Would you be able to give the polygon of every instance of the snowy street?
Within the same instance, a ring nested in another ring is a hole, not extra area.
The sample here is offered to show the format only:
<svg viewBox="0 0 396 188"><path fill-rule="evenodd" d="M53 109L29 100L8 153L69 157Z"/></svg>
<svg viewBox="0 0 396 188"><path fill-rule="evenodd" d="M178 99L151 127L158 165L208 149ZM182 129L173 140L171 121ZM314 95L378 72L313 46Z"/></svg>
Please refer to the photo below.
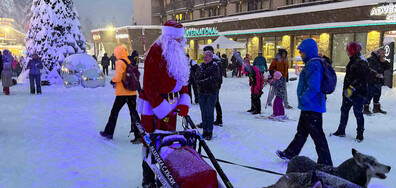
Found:
<svg viewBox="0 0 396 188"><path fill-rule="evenodd" d="M110 75L106 77L106 87L87 89L80 87L66 89L62 85L42 87L43 95L29 95L29 84L20 84L10 88L10 97L0 93L0 187L8 188L27 187L115 187L119 188L140 187L142 178L141 161L141 145L134 145L129 142L134 136L127 138L130 127L130 118L127 106L123 107L119 116L113 140L107 141L98 134L105 126L115 97L114 91L109 82L115 72L110 70ZM250 107L250 91L247 77L241 78L225 78L220 93L220 101L222 106L224 127L215 126L212 140L207 142L216 158L278 172L285 173L287 164L276 156L275 151L285 149L295 135L300 111L297 107L296 90L298 81L288 82L288 94L289 102L293 109L286 109L286 114L292 120L285 122L276 122L269 120L258 119L246 112ZM387 115L377 114L373 116L365 116L365 125L364 140L361 144L354 141L356 134L356 120L351 109L346 132L347 136L343 138L327 137L334 165L337 166L352 156L350 149L354 148L362 153L374 156L379 162L393 167L385 180L372 178L369 187L394 187L396 183L396 128L395 124L396 110L396 90L383 87L381 101L384 110L388 111ZM241 167L219 163L235 188L256 188L274 184L281 176L264 173ZM336 91L327 98L327 112L323 116L323 127L326 135L337 130L340 114L343 73L339 73ZM316 161L317 157L312 139L309 138L300 155L305 155ZM272 107L265 108L269 86L265 86L261 101L263 115L271 115ZM199 105L193 104L189 113L195 123L201 122ZM178 129L181 129L179 117Z"/></svg>

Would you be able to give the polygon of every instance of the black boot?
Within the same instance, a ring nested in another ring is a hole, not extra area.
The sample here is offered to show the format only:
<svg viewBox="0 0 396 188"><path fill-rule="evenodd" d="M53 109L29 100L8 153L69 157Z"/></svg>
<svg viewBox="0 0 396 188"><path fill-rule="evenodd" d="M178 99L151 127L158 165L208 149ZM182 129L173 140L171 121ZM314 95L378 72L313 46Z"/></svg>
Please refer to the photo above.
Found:
<svg viewBox="0 0 396 188"><path fill-rule="evenodd" d="M216 119L216 122L215 120L214 125L221 127L223 126L223 123L221 119Z"/></svg>
<svg viewBox="0 0 396 188"><path fill-rule="evenodd" d="M132 141L131 139L131 143L135 144L139 144L143 142L142 141L141 137L135 137Z"/></svg>
<svg viewBox="0 0 396 188"><path fill-rule="evenodd" d="M387 112L382 110L381 107L380 103L374 103L373 113L379 113L386 114Z"/></svg>
<svg viewBox="0 0 396 188"><path fill-rule="evenodd" d="M206 136L204 137L206 141L207 139L209 142L212 138L213 132L207 132Z"/></svg>
<svg viewBox="0 0 396 188"><path fill-rule="evenodd" d="M361 142L362 142L364 138L362 133L358 134L360 133L358 133L355 140L360 143Z"/></svg>
<svg viewBox="0 0 396 188"><path fill-rule="evenodd" d="M363 114L367 115L371 115L373 113L370 111L369 104L366 104L364 105Z"/></svg>
<svg viewBox="0 0 396 188"><path fill-rule="evenodd" d="M250 108L252 109L250 109L246 111L250 113L254 112L254 109Z"/></svg>
<svg viewBox="0 0 396 188"><path fill-rule="evenodd" d="M337 130L336 132L332 133L330 133L330 136L336 136L341 137L345 137L345 131L341 131Z"/></svg>

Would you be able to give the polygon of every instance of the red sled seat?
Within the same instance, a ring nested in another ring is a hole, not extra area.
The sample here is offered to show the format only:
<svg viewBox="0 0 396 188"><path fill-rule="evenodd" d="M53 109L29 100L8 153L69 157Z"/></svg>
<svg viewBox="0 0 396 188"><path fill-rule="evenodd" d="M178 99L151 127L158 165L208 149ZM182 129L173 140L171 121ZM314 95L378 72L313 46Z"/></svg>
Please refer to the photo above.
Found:
<svg viewBox="0 0 396 188"><path fill-rule="evenodd" d="M218 184L217 175L216 171L210 166L206 162L194 149L188 146L183 146L185 147L177 148L169 147L174 150L168 154L164 160L166 165L175 179L178 185L182 188L218 188Z"/></svg>

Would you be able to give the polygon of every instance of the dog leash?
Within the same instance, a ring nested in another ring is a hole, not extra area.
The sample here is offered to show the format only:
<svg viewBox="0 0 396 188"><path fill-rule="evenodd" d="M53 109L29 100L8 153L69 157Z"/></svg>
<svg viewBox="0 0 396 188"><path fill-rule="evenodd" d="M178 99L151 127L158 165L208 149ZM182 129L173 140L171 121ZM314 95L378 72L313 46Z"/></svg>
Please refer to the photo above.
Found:
<svg viewBox="0 0 396 188"><path fill-rule="evenodd" d="M228 164L230 164L243 167L246 168L252 169L257 171L264 172L277 175L286 175L284 174L268 170L255 167L253 167L245 165L238 164L228 161L220 159L216 159L217 161L222 162ZM208 158L207 156L201 155L204 158Z"/></svg>

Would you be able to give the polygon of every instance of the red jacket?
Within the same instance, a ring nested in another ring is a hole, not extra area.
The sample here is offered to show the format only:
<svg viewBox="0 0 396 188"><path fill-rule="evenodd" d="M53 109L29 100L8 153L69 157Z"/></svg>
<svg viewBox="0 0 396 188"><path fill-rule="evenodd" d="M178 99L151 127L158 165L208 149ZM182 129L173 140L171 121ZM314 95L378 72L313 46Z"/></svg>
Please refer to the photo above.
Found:
<svg viewBox="0 0 396 188"><path fill-rule="evenodd" d="M253 69L255 73L255 77L253 78L249 76L250 79L249 80L251 87L251 92L258 95L263 88L264 86L264 79L262 74L259 68L255 66L253 66Z"/></svg>

